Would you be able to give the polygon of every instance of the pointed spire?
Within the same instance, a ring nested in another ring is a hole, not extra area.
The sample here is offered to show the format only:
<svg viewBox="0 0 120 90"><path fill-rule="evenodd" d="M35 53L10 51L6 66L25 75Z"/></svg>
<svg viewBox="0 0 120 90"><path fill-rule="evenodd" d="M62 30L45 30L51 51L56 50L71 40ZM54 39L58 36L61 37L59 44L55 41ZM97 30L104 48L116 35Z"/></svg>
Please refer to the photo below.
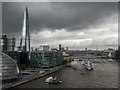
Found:
<svg viewBox="0 0 120 90"><path fill-rule="evenodd" d="M26 10L25 8L27 15L28 13L28 9L26 5Z"/></svg>
<svg viewBox="0 0 120 90"><path fill-rule="evenodd" d="M28 9L26 5L26 11Z"/></svg>

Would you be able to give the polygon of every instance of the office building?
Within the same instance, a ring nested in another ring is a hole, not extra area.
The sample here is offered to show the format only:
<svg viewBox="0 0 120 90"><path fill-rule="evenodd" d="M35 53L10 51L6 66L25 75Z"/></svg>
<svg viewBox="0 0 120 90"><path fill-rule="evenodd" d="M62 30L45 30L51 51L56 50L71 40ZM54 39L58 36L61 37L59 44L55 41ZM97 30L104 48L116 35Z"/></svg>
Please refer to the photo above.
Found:
<svg viewBox="0 0 120 90"><path fill-rule="evenodd" d="M30 51L30 38L29 27L29 23L28 10L26 6L26 10L24 12L24 18L23 23L22 36L20 43L20 44L22 51Z"/></svg>
<svg viewBox="0 0 120 90"><path fill-rule="evenodd" d="M31 68L45 68L52 67L62 64L62 52L54 51L35 51L31 52L31 53L30 57L31 55L30 64Z"/></svg>
<svg viewBox="0 0 120 90"><path fill-rule="evenodd" d="M70 55L68 53L64 52L62 52L63 54L63 60L65 60L70 61L71 59Z"/></svg>
<svg viewBox="0 0 120 90"><path fill-rule="evenodd" d="M1 43L2 51L7 51L7 35L3 34L1 38Z"/></svg>
<svg viewBox="0 0 120 90"><path fill-rule="evenodd" d="M46 51L50 50L49 49L49 46L47 45L40 45L40 46L39 50Z"/></svg>
<svg viewBox="0 0 120 90"><path fill-rule="evenodd" d="M59 46L59 51L61 51L61 43Z"/></svg>
<svg viewBox="0 0 120 90"><path fill-rule="evenodd" d="M15 45L15 38L7 38L7 51L14 51Z"/></svg>
<svg viewBox="0 0 120 90"><path fill-rule="evenodd" d="M15 45L15 38L11 38L13 37L9 38L6 36L8 35L3 34L1 40L2 51L4 52L9 51L14 51Z"/></svg>

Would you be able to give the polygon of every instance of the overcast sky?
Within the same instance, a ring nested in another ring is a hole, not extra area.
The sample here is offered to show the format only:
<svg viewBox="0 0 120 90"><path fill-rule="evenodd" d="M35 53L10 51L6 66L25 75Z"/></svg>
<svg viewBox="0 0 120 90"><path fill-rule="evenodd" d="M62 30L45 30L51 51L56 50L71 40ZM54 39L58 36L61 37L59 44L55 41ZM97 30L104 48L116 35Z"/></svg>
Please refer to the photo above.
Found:
<svg viewBox="0 0 120 90"><path fill-rule="evenodd" d="M46 44L50 46L52 48L58 48L59 43L60 44L65 47L69 46L69 49L83 49L87 47L89 49L94 49L99 48L97 49L115 48L116 50L118 43L118 4L115 2L106 2L108 3L102 2L84 2L86 3L80 2L50 2L52 3L45 2L33 3L11 2L4 2L2 6L3 22L2 21L3 29L3 33L5 33L10 37L15 37L16 39L16 45L19 45L20 40L21 36L23 21L23 16L26 5L28 7L29 15L30 31L31 39L31 43L33 47L38 47L42 44Z"/></svg>

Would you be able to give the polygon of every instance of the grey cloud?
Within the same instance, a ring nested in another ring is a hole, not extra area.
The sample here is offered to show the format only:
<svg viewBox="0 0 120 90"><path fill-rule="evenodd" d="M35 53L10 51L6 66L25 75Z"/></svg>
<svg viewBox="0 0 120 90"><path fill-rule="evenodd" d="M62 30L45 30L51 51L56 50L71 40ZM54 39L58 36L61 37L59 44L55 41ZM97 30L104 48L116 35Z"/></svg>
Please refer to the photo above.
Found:
<svg viewBox="0 0 120 90"><path fill-rule="evenodd" d="M94 25L94 26L103 23L98 21L104 17L105 19L105 16L107 21L107 17L111 16L113 14L117 13L117 3L97 3L92 3L88 2L84 3L80 2L79 3L73 2L74 3L67 2L67 3L65 2L41 3L42 2L38 3L18 3L19 2L14 3L4 2L3 5L3 32L8 33L17 32L21 32L23 19L23 12L25 8L26 4L27 5L29 9L30 25L30 32L42 30L43 27L49 28L52 30L56 29L57 28L65 28L68 30L79 30L83 28L89 28L89 26Z"/></svg>
<svg viewBox="0 0 120 90"><path fill-rule="evenodd" d="M116 26L113 27L106 24L117 24L117 21L118 7L116 2L108 2L110 3L100 2L102 3L94 2L95 3L89 2L84 3L82 2L58 2L46 3L41 2L37 3L23 2L10 2L4 2L2 6L3 14L2 12L3 18L3 33L5 33L9 36L16 37L17 40L20 40L22 27L23 21L23 15L25 7L27 6L29 10L30 26L31 37L35 32L36 34L44 30L49 30L53 32L55 32L56 29L61 30L64 28L65 29L67 33L73 33L73 35L63 36L64 35L59 34L59 36L48 38L41 37L38 35L39 38L36 39L36 36L32 37L31 39L33 43L31 44L35 44L39 46L39 44L46 43L47 43L53 46L61 42L62 43L64 42L64 45L68 45L65 41L66 40L91 38L95 38L101 41L99 45L104 45L105 47L113 45L113 46L117 45L112 42L117 41L116 38L112 38L112 40L108 43L103 43L110 40L102 37L103 41L99 38L106 34L113 34L117 33ZM95 41L91 42L89 42L85 41L87 42L77 44L76 46L71 45L69 46L71 49L74 48L83 48L88 45L88 47L95 47ZM90 35L87 36L75 36L74 33L77 34L78 31L84 32ZM103 28L103 31L95 32L98 30L100 30L100 28ZM106 31L105 29L106 29L105 26L108 27ZM92 30L92 31L89 30L93 29Z"/></svg>

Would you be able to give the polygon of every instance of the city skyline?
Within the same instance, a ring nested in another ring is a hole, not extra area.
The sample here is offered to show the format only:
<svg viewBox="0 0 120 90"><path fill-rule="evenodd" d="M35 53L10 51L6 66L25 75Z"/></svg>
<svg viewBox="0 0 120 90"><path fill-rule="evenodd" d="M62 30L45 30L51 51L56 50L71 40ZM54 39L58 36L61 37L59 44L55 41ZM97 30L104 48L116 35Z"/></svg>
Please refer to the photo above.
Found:
<svg viewBox="0 0 120 90"><path fill-rule="evenodd" d="M5 33L9 36L16 37L17 41L17 45L19 45L21 35L23 19L23 13L26 6L27 5L30 18L30 27L31 39L31 43L33 47L39 47L41 43L42 44L47 44L52 47L51 48L55 47L56 48L60 44L65 47L69 46L69 49L82 49L86 48L93 49L99 48L97 49L113 48L117 49L118 39L118 16L117 3L83 3L79 2L75 3L57 3L19 3L15 2L17 3L3 3L3 33ZM9 14L9 17L6 16ZM13 22L11 24L10 20L11 21Z"/></svg>

